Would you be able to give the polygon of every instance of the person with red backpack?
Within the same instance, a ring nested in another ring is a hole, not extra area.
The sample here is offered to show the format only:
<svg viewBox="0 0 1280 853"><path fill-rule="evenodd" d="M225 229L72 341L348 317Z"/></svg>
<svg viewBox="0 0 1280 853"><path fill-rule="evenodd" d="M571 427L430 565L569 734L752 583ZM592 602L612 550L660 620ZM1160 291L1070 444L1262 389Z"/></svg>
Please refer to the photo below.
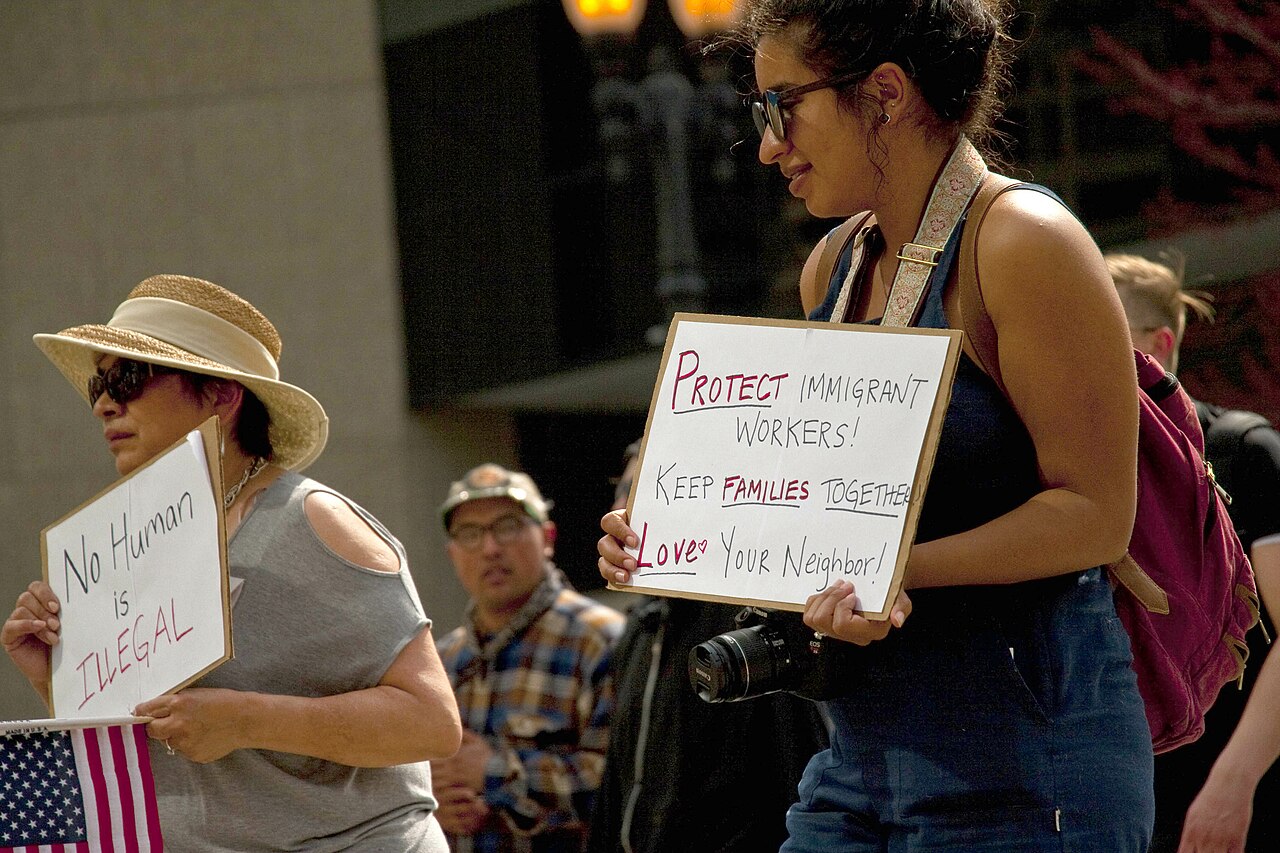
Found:
<svg viewBox="0 0 1280 853"><path fill-rule="evenodd" d="M1280 851L1280 768L1275 763L1280 753L1280 655L1267 656L1269 638L1265 630L1250 632L1248 665L1239 691L1229 683L1205 717L1205 734L1198 740L1155 758L1156 824L1151 853L1202 853L1206 851ZM1262 415L1196 402L1207 453L1217 481L1232 498L1228 511L1244 548L1250 556L1262 601L1261 616L1264 628L1272 624L1267 613L1280 613L1280 435ZM1131 254L1112 253L1104 256L1127 315L1135 348L1156 358L1169 372L1176 372L1188 310L1203 319L1212 319L1212 309L1204 299L1183 290L1185 261L1179 253L1165 253L1159 262Z"/></svg>
<svg viewBox="0 0 1280 853"><path fill-rule="evenodd" d="M857 612L857 589L842 581L809 599L803 623L827 640L853 642L847 695L823 702L834 723L831 747L811 759L787 818L786 853L904 850L1146 853L1153 818L1151 733L1105 567L1127 552L1136 512L1139 391L1125 320L1099 251L1086 230L1060 203L1038 192L1008 192L994 201L976 247L986 307L997 332L1003 388L978 365L971 347L960 361L905 576L910 593L886 622L871 622ZM864 226L842 257L835 295L816 271L826 242L813 251L801 279L801 301L810 317L940 328L961 327L954 277L930 275L964 231L956 220L990 175L974 143L990 132L1007 37L1007 5L997 0L756 0L747 4L741 40L754 52L759 159L779 171L815 217L856 217ZM609 582L626 584L635 572L637 539L624 510L604 516L599 569Z"/></svg>

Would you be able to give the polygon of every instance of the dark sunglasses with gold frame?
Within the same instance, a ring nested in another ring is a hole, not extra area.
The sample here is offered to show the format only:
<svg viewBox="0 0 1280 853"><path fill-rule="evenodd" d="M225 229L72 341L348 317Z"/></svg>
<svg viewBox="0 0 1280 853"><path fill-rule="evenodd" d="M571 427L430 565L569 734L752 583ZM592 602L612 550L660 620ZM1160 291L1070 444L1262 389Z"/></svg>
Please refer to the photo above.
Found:
<svg viewBox="0 0 1280 853"><path fill-rule="evenodd" d="M104 393L112 400L119 404L126 404L135 400L143 393L147 381L154 376L186 372L177 369L135 360L120 358L105 370L100 370L88 379L87 387L90 405L93 406Z"/></svg>

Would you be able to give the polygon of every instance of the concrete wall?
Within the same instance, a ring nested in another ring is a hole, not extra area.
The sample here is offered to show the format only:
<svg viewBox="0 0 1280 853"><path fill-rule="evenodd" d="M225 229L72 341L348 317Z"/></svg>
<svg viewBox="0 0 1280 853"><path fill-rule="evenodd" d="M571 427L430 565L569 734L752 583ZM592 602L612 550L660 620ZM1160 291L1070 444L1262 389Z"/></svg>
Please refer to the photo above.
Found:
<svg viewBox="0 0 1280 853"><path fill-rule="evenodd" d="M97 422L30 341L32 333L105 320L134 283L156 272L188 273L223 284L257 304L277 325L284 341L282 378L307 388L325 404L333 423L329 448L308 473L361 501L405 541L426 609L441 631L458 624L464 599L445 558L434 509L456 473L488 456L510 463L514 439L507 418L410 413L406 407L403 346L377 9L373 0L222 0L196 3L161 0L47 0L0 4L0 348L6 366L0 424L7 445L0 457L0 606L7 615L18 592L40 574L38 531L115 479ZM7 660L0 660L0 720L39 716L45 712Z"/></svg>

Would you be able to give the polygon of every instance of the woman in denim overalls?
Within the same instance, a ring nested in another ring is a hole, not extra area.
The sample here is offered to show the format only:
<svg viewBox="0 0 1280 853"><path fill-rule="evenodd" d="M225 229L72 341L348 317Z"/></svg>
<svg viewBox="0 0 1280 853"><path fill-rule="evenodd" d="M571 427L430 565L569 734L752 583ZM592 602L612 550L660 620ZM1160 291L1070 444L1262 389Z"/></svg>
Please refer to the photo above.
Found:
<svg viewBox="0 0 1280 853"><path fill-rule="evenodd" d="M900 596L888 622L870 622L855 613L855 590L843 581L809 599L804 622L817 631L865 646L851 697L826 703L835 727L831 748L812 758L789 818L786 851L1145 851L1153 818L1150 737L1132 670L1127 636L1117 618L1102 567L1125 553L1136 500L1137 391L1127 327L1100 253L1083 227L1053 198L1038 192L1007 192L993 202L976 245L982 294L998 335L1000 365L1008 399L967 355L961 360L906 575L912 597ZM898 264L896 247L913 240L934 181L963 134L980 145L998 108L994 91L1003 73L1002 0L753 0L741 32L755 53L760 160L778 167L814 216L840 218L871 210L878 225L868 244L861 293L850 317L864 322L882 316ZM622 510L602 521L600 573L610 581L628 581L636 563L621 548L635 539ZM960 327L953 277L930 288L918 325ZM828 280L819 281L820 242L802 273L801 300L813 320L829 315ZM850 264L846 256L834 277L839 282Z"/></svg>

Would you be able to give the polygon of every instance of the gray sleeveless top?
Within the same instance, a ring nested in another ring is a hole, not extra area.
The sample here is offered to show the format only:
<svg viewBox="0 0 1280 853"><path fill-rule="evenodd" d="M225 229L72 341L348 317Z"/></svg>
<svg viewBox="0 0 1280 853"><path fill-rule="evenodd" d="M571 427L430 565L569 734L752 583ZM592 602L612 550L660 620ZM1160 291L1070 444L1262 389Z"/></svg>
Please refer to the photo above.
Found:
<svg viewBox="0 0 1280 853"><path fill-rule="evenodd" d="M402 545L370 514L343 497L395 550L401 562L396 574L361 568L338 557L317 538L304 513L304 500L309 492L333 490L289 471L263 492L229 544L229 574L245 580L232 614L235 657L193 685L309 697L333 695L375 686L406 644L428 625L408 571ZM165 848L186 853L205 851L366 851L370 853L444 853L445 841L432 812L435 806L427 762L384 768L355 768L311 757L263 750L236 750L217 761L202 765L168 753L152 739L150 749Z"/></svg>

